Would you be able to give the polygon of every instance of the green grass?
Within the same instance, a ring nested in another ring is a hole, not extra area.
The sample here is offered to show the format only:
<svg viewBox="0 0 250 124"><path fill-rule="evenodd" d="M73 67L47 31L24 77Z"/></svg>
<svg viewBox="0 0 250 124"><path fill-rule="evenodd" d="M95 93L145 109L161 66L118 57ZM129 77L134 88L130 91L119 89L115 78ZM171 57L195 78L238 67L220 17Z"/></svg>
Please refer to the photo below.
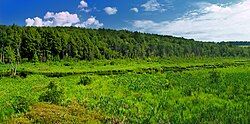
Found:
<svg viewBox="0 0 250 124"><path fill-rule="evenodd" d="M243 60L248 60L250 59L238 58L171 58L161 59L157 58L149 59L151 58L143 60L139 59L124 59L104 60L82 61L72 61L74 60L69 61L53 62L51 61L43 63L37 62L39 63L30 63L28 62L20 64L17 66L17 70L21 71L22 70L34 72L81 72L98 71L113 70L118 69L123 70L130 69L134 70L135 69L145 68L166 66L184 66L195 65L210 64L232 62L240 60L245 61ZM1 65L0 63L0 71L5 72L5 71L9 71L11 66L9 65Z"/></svg>
<svg viewBox="0 0 250 124"><path fill-rule="evenodd" d="M0 77L0 119L6 119L15 117L20 115L15 115L10 105L10 100L16 96L22 96L28 99L33 103L38 103L38 99L42 92L44 92L46 86L52 81L57 82L60 87L64 88L65 94L65 98L61 103L64 107L75 100L80 104L84 104L88 110L92 110L99 111L106 116L111 118L114 117L120 120L130 123L220 123L249 123L250 115L249 103L250 99L250 64L248 60L244 65L236 67L232 66L225 68L218 68L213 71L219 72L219 82L211 83L210 73L214 69L202 69L179 72L152 73L150 74L145 73L141 74L129 73L118 75L88 75L92 80L90 84L85 85L78 85L82 75L75 75L60 77L47 77L43 75L28 75L27 78L13 77ZM164 60L115 60L115 65L105 64L110 62L109 60L88 62L84 61L78 62L71 62L70 66L63 66L65 62L38 63L34 67L32 63L26 63L19 65L23 68L35 71L42 71L41 68L47 67L49 72L64 72L70 71L70 67L74 67L73 71L84 71L118 69L124 68L135 69L143 67L176 66L198 65L209 64L213 64L227 62L233 62L247 59L218 59L192 59L186 60L182 59Z"/></svg>

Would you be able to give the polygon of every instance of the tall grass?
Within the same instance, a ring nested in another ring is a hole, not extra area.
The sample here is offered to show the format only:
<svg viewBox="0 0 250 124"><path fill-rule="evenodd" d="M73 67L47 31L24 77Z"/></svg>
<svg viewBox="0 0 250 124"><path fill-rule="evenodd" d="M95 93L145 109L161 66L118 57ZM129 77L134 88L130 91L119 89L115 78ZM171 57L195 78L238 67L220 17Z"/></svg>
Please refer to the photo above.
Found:
<svg viewBox="0 0 250 124"><path fill-rule="evenodd" d="M152 73L142 73L140 74L132 72L120 75L106 75L102 76L98 75L74 75L62 77L48 77L41 75L29 75L25 78L17 77L13 78L7 77L0 78L0 119L3 120L15 115L14 109L11 105L11 100L17 96L21 96L31 100L32 103L37 103L39 100L39 96L44 93L49 83L54 81L59 83L57 84L64 89L65 99L61 104L66 105L75 99L78 103L86 105L87 109L99 111L110 117L115 117L129 123L249 123L249 96L250 66L248 65L235 67L231 66L227 68L194 70L173 72L169 71L164 73L155 71ZM91 82L84 86L78 84L85 76L92 80Z"/></svg>

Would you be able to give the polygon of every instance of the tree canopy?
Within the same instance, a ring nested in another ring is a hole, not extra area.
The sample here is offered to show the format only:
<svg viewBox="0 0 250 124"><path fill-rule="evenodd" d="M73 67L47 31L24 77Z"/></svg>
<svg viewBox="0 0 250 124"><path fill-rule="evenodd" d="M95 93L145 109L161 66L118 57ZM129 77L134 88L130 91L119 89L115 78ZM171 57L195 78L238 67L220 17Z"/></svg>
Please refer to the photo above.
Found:
<svg viewBox="0 0 250 124"><path fill-rule="evenodd" d="M244 48L233 45L209 42L203 42L195 41L192 39L186 39L177 37L144 33L132 32L125 30L95 29L90 29L71 27L22 27L14 25L12 26L0 26L0 62L7 63L14 61L28 60L31 61L37 61L58 60L66 58L73 58L81 60L106 59L121 58L135 58L158 57L191 57L195 56L204 57L250 57L250 48Z"/></svg>

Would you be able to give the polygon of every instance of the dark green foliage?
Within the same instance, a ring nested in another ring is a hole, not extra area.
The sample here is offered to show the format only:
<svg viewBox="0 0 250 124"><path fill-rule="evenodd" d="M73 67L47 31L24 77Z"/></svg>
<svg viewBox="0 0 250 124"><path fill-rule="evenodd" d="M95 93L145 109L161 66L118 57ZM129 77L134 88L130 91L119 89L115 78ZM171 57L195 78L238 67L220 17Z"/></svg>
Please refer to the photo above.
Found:
<svg viewBox="0 0 250 124"><path fill-rule="evenodd" d="M89 29L69 27L29 27L7 26L0 26L0 62L9 63L15 61L20 62L20 60L27 59L30 61L43 61L51 60L58 61L62 59L67 59L71 58L81 60L105 59L126 58L168 57L192 57L196 56L203 57L233 57L235 56L250 57L250 47L240 47L228 44L218 43L198 42L191 39L178 38L176 37L134 32L130 32L125 30L118 31L106 29ZM110 65L115 64L111 61Z"/></svg>
<svg viewBox="0 0 250 124"><path fill-rule="evenodd" d="M220 80L221 77L219 72L215 70L213 70L209 72L210 76L209 79L210 77L210 83L214 84L219 83L220 83L221 78Z"/></svg>
<svg viewBox="0 0 250 124"><path fill-rule="evenodd" d="M26 74L28 73L23 71L19 73L19 76L23 78L26 78L28 74Z"/></svg>
<svg viewBox="0 0 250 124"><path fill-rule="evenodd" d="M41 102L47 102L55 104L59 104L63 101L64 97L64 93L62 89L61 90L55 82L50 82L48 86L45 88L47 88L47 92L46 90L43 94L40 95L39 100Z"/></svg>
<svg viewBox="0 0 250 124"><path fill-rule="evenodd" d="M78 85L84 85L85 86L91 83L92 81L90 77L86 76L82 77L81 76L80 82L79 80Z"/></svg>
<svg viewBox="0 0 250 124"><path fill-rule="evenodd" d="M64 66L68 66L72 65L68 62L64 63Z"/></svg>
<svg viewBox="0 0 250 124"><path fill-rule="evenodd" d="M229 42L221 42L221 44L227 44L231 45L244 46L250 46L250 42L248 41L231 41Z"/></svg>
<svg viewBox="0 0 250 124"><path fill-rule="evenodd" d="M19 96L17 96L13 98L11 104L12 108L14 109L15 113L20 113L27 112L29 109L30 103L25 97Z"/></svg>
<svg viewBox="0 0 250 124"><path fill-rule="evenodd" d="M112 61L111 60L110 65L115 65L115 63L116 62Z"/></svg>
<svg viewBox="0 0 250 124"><path fill-rule="evenodd" d="M33 62L38 62L39 60L37 53L35 52L34 56L33 57Z"/></svg>

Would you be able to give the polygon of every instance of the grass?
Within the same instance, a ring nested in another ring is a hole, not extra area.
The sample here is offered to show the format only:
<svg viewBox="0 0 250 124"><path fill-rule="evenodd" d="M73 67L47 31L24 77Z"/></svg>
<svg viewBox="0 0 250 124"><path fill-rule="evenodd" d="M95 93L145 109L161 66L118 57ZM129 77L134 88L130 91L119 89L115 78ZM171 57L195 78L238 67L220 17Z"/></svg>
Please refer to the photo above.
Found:
<svg viewBox="0 0 250 124"><path fill-rule="evenodd" d="M112 122L125 123L249 123L249 114L250 88L249 84L250 80L250 63L244 59L222 59L218 58L213 60L209 59L190 59L185 61L184 59L168 60L134 60L130 62L127 60L115 60L115 65L104 64L111 62L108 60L102 61L88 62L82 61L65 67L65 62L53 62L52 66L47 63L38 63L38 68L31 66L33 63L24 63L19 66L34 71L42 71L38 69L47 67L49 71L53 72L58 71L71 71L65 68L74 67L73 71L116 69L125 68L134 69L144 67L175 66L184 66L195 65L214 64L226 62L245 61L245 65L237 66L230 66L226 68L185 70L180 72L173 72L171 71L162 73L158 72L137 74L132 72L123 74L113 75L94 75L96 74L87 75L92 82L85 85L78 85L84 75L74 75L59 77L49 77L42 75L30 74L26 78L16 77L0 77L0 116L1 120L15 121L24 121L33 122L36 120L41 123L51 123L56 122L63 123L63 121L72 122L72 117L81 122L93 121L100 123ZM46 87L52 81L57 82L60 87L64 88L65 98L59 105L38 102L39 96L45 91ZM22 96L28 99L32 103L30 112L16 115L10 105L10 100L16 96ZM74 105L84 109L85 113L74 115L70 112L70 105ZM216 71L219 75L220 80L211 84L211 71ZM64 118L60 118L50 111L55 111L59 113L63 113L68 116ZM41 118L45 112L46 113L45 121ZM86 118L87 115L87 120L82 120L76 118ZM90 68L93 64L94 68Z"/></svg>
<svg viewBox="0 0 250 124"><path fill-rule="evenodd" d="M113 70L117 69L124 70L129 69L133 70L142 68L159 67L167 65L168 66L184 66L197 65L201 65L205 63L207 64L224 63L237 61L242 60L240 61L248 60L250 59L242 58L171 58L165 59L156 58L152 59L147 59L143 60L139 59L126 59L104 60L82 61L76 61L70 60L72 61L51 62L51 61L43 63L23 63L17 66L18 71L24 71L22 70L33 72L83 72L98 71ZM10 69L10 65L0 65L0 71L4 72L9 70Z"/></svg>

